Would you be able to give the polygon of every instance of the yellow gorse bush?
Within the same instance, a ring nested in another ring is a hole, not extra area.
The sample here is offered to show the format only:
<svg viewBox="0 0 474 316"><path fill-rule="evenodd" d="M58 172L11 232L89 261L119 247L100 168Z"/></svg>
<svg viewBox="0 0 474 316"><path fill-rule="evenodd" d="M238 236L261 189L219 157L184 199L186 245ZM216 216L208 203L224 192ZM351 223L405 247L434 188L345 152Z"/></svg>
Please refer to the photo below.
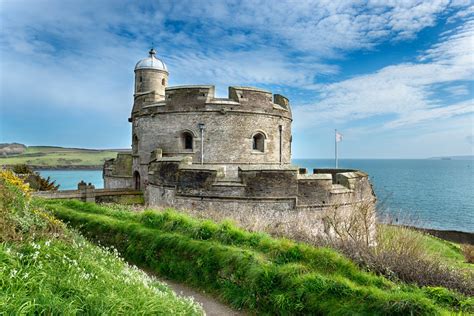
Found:
<svg viewBox="0 0 474 316"><path fill-rule="evenodd" d="M10 170L6 169L7 170L0 170L0 180L3 182L16 187L22 192L25 198L30 198L31 194L31 191L28 183L26 183L14 173Z"/></svg>
<svg viewBox="0 0 474 316"><path fill-rule="evenodd" d="M0 170L0 242L3 240L22 240L25 238L36 238L47 235L57 237L61 235L64 228L64 224L39 206L37 201L33 200L31 194L31 190L28 184L10 170Z"/></svg>

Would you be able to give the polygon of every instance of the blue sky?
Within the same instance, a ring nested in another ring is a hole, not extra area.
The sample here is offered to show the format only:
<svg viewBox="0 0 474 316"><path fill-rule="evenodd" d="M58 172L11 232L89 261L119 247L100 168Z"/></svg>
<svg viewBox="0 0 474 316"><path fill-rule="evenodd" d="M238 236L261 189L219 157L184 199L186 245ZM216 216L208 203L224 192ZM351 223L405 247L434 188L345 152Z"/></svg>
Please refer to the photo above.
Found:
<svg viewBox="0 0 474 316"><path fill-rule="evenodd" d="M93 148L127 148L131 142L129 117L133 91L133 67L138 60L145 57L152 43L170 70L170 85L195 84L215 84L219 96L225 97L229 85L247 85L260 87L288 96L293 108L293 158L332 157L335 127L345 136L340 148L340 156L347 158L419 158L447 155L472 155L474 148L474 6L468 1L259 1L255 0L241 1L90 1L0 0L0 142L20 142L29 145L52 145Z"/></svg>

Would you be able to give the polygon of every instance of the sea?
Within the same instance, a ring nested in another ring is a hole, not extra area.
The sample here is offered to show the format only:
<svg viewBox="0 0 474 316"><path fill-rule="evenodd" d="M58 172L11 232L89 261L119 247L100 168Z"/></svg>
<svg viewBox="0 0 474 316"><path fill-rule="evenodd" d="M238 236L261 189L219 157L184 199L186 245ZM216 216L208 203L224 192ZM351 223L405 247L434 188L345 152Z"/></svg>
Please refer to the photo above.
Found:
<svg viewBox="0 0 474 316"><path fill-rule="evenodd" d="M421 227L445 230L454 230L474 233L474 160L405 159L339 159L339 167L358 169L368 173L373 184L378 201L378 209L384 220L388 219L394 223L405 224ZM45 177L50 176L63 190L77 188L77 183L82 180L94 184L96 188L103 188L102 170L43 170L39 172ZM292 164L307 168L310 173L313 168L334 168L334 159L294 159Z"/></svg>

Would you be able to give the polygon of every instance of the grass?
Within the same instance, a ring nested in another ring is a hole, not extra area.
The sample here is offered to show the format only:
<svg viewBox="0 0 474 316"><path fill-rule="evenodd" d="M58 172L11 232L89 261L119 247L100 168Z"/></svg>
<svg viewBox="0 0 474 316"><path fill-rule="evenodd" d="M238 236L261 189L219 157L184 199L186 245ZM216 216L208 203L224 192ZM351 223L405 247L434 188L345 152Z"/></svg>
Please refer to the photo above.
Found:
<svg viewBox="0 0 474 316"><path fill-rule="evenodd" d="M133 213L115 208L73 201L45 201L46 208L81 231L86 236L107 245L114 245L126 259L172 279L193 285L214 293L236 308L244 308L260 314L306 314L351 315L355 314L402 315L406 314L421 315L447 314L458 311L473 312L474 304L472 299L439 287L418 287L390 281L382 277L361 270L349 260L331 249L314 247L284 239L276 239L261 233L252 233L239 229L229 223L217 224L211 221L198 220L172 211Z"/></svg>
<svg viewBox="0 0 474 316"><path fill-rule="evenodd" d="M47 238L15 245L4 243L0 244L0 277L1 281L0 302L0 310L6 314L124 314L128 313L174 315L201 315L200 308L190 300L179 298L165 285L147 276L142 272L126 263L115 254L89 243L77 233L72 232L67 235L67 241Z"/></svg>
<svg viewBox="0 0 474 316"><path fill-rule="evenodd" d="M423 248L430 257L440 259L447 265L456 269L468 270L474 273L474 265L466 262L466 260L461 249L461 245L438 238L428 234L413 230L410 232L417 235ZM394 226L386 225L381 224L380 227L379 232L383 233L398 234L402 228Z"/></svg>
<svg viewBox="0 0 474 316"><path fill-rule="evenodd" d="M24 164L45 167L68 166L100 166L108 159L115 158L117 154L117 151L107 150L95 150L57 147L39 146L29 146L23 154L0 158L0 165L9 165Z"/></svg>
<svg viewBox="0 0 474 316"><path fill-rule="evenodd" d="M30 199L28 188L9 171L0 171L0 315L71 315L75 314L98 315L203 315L202 308L190 299L179 297L166 286L120 258L114 248L96 246L87 241L78 232L66 228L64 224L46 212L38 202Z"/></svg>

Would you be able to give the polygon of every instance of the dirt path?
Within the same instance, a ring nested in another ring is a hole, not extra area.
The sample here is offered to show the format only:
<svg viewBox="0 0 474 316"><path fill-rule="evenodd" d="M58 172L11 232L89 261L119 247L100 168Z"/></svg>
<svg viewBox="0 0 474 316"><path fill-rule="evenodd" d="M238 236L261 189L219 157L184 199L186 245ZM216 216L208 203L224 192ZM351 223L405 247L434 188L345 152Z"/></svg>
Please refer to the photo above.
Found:
<svg viewBox="0 0 474 316"><path fill-rule="evenodd" d="M234 310L220 302L208 294L182 284L180 284L170 280L160 278L159 280L167 284L177 295L182 296L189 296L194 297L194 301L201 303L205 312L209 316L228 316L247 315L243 312Z"/></svg>

